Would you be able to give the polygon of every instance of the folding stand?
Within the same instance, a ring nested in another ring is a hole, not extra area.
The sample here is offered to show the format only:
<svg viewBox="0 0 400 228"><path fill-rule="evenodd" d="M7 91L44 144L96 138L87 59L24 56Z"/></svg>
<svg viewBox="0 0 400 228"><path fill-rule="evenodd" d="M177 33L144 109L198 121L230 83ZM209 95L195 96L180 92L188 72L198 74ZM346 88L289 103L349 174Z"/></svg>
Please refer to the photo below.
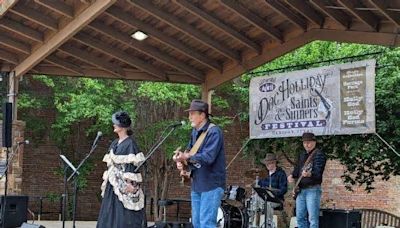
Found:
<svg viewBox="0 0 400 228"><path fill-rule="evenodd" d="M271 190L265 188L257 187L253 187L253 188L256 192L264 201L264 227L266 228L270 228L266 226L269 224L267 223L268 209L267 202L282 203L281 200L279 200Z"/></svg>
<svg viewBox="0 0 400 228"><path fill-rule="evenodd" d="M60 155L60 158L63 160L64 164L64 193L62 197L62 227L65 228L65 224L66 214L65 212L67 203L67 181L67 171L69 167L75 174L79 175L79 173L72 163L63 155ZM75 177L74 182L74 201L73 220L73 227L75 227L75 217L76 201L77 181Z"/></svg>

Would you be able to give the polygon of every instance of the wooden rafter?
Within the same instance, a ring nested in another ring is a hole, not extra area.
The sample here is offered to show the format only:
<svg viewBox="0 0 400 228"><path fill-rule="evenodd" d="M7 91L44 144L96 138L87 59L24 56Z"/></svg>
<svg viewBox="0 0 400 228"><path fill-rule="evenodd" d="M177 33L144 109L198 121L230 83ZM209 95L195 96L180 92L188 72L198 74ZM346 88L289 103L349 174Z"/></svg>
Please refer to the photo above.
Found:
<svg viewBox="0 0 400 228"><path fill-rule="evenodd" d="M14 64L18 64L19 60L18 61L18 56L14 54L7 51L3 50L0 49L0 59L2 59L9 62Z"/></svg>
<svg viewBox="0 0 400 228"><path fill-rule="evenodd" d="M298 16L287 8L287 7L281 5L281 3L275 0L265 0L266 4L276 12L280 14L282 16L286 18L292 23L301 29L305 31L307 30L307 21L302 18Z"/></svg>
<svg viewBox="0 0 400 228"><path fill-rule="evenodd" d="M88 25L92 28L99 32L104 34L125 44L147 55L149 55L158 60L164 63L169 65L174 68L182 71L183 72L187 73L198 80L204 80L204 74L200 71L174 58L167 54L163 53L156 48L149 45L143 42L136 40L125 34L118 31L110 26L108 26L96 21Z"/></svg>
<svg viewBox="0 0 400 228"><path fill-rule="evenodd" d="M239 62L241 61L241 57L239 53L231 48L223 44L216 41L210 36L200 31L191 25L172 15L160 9L156 6L151 3L147 0L129 0L128 2L142 9L156 17L162 21L181 31L182 32L204 44L225 56L231 59Z"/></svg>
<svg viewBox="0 0 400 228"><path fill-rule="evenodd" d="M249 48L255 51L260 54L261 52L261 46L256 43L246 36L225 23L211 14L202 9L198 6L186 0L175 0L175 2L193 14L203 19L211 25L217 28L223 32L236 40L240 42Z"/></svg>
<svg viewBox="0 0 400 228"><path fill-rule="evenodd" d="M206 86L209 90L213 89L216 87L229 80L231 80L240 75L264 63L272 60L295 49L304 45L309 42L313 41L316 34L317 34L316 30L312 30L304 33L302 35L290 40L286 41L284 45L276 44L269 46L265 46L262 54L246 60L240 65L234 66L233 68L229 69L222 74L219 74L215 72L212 72L208 74L205 82Z"/></svg>
<svg viewBox="0 0 400 228"><path fill-rule="evenodd" d="M321 27L323 27L324 20L323 16L318 14L311 6L302 0L286 0L287 5L288 4L310 21L320 26Z"/></svg>
<svg viewBox="0 0 400 228"><path fill-rule="evenodd" d="M78 48L71 45L65 45L57 49L72 56L82 61L100 68L110 73L118 78L122 78L121 79L125 77L125 73L121 67L115 64L110 63L104 60L104 59L94 55L93 54L86 51L84 51Z"/></svg>
<svg viewBox="0 0 400 228"><path fill-rule="evenodd" d="M35 0L35 2L56 12L69 18L73 18L74 14L74 10L73 7L67 4L62 1L54 0Z"/></svg>
<svg viewBox="0 0 400 228"><path fill-rule="evenodd" d="M98 67L92 66L82 66L83 71L83 75L77 75L76 73L69 71L64 70L66 69L53 65L55 64L47 65L42 63L34 68L37 72L44 74L52 75L77 76L89 76L103 78L110 78L110 73ZM154 76L140 70L134 69L123 68L125 76L124 80L132 80L155 81L163 81L159 78ZM170 82L180 82L198 84L200 82L184 74L176 72L166 72L167 76L170 80ZM32 70L27 73L33 73Z"/></svg>
<svg viewBox="0 0 400 228"><path fill-rule="evenodd" d="M281 42L283 41L283 36L279 30L269 25L268 24L264 19L253 13L236 1L232 0L220 0L222 4L226 5L225 6L239 14L242 18L246 20L266 33L274 39Z"/></svg>
<svg viewBox="0 0 400 228"><path fill-rule="evenodd" d="M83 69L80 67L55 56L56 55L50 55L52 56L48 56L45 60L53 64L62 68L70 71L79 75L83 75Z"/></svg>
<svg viewBox="0 0 400 228"><path fill-rule="evenodd" d="M45 27L51 30L56 31L58 30L58 23L55 19L40 13L34 9L31 8L23 5L18 4L16 5L10 9L10 11L20 16L32 21Z"/></svg>
<svg viewBox="0 0 400 228"><path fill-rule="evenodd" d="M387 10L387 5L386 7L385 1L381 0L370 0L371 4L372 4L388 19L393 22L396 26L400 26L400 15L391 11Z"/></svg>
<svg viewBox="0 0 400 228"><path fill-rule="evenodd" d="M113 4L117 0L105 0L101 1L97 1L89 6L73 19L68 23L61 29L47 40L48 41L33 51L32 54L25 59L15 68L16 76L19 77L23 75L55 50L65 42L79 31L83 27L89 23L93 20L108 7Z"/></svg>
<svg viewBox="0 0 400 228"><path fill-rule="evenodd" d="M156 39L166 44L189 57L194 59L207 66L218 71L222 71L222 67L220 64L201 53L197 51L183 43L167 35L153 26L147 24L124 12L118 8L114 6L112 6L105 12L110 16L119 21L125 24L138 29L146 33Z"/></svg>
<svg viewBox="0 0 400 228"><path fill-rule="evenodd" d="M88 46L89 46L113 57L134 67L144 71L157 77L163 80L167 80L166 74L162 71L158 69L154 66L138 58L128 54L121 50L116 49L111 46L97 40L93 38L89 35L84 33L79 33L74 38Z"/></svg>
<svg viewBox="0 0 400 228"><path fill-rule="evenodd" d="M339 3L343 6L352 14L357 18L374 30L376 31L378 27L379 20L370 12L366 11L361 11L356 9L356 7L359 1L355 0L338 0L338 4Z"/></svg>
<svg viewBox="0 0 400 228"><path fill-rule="evenodd" d="M26 54L30 54L31 50L31 49L30 45L23 43L14 39L3 34L0 34L0 44L1 44L8 47L18 51Z"/></svg>
<svg viewBox="0 0 400 228"><path fill-rule="evenodd" d="M329 8L327 7L326 6L323 0L310 0L310 4L311 3L318 9L326 14L344 28L346 29L348 28L350 24L350 20L347 16L340 12Z"/></svg>
<svg viewBox="0 0 400 228"><path fill-rule="evenodd" d="M22 24L16 21L3 17L0 21L0 27L6 29L24 37L25 38L38 42L42 43L44 39L44 35L42 33Z"/></svg>

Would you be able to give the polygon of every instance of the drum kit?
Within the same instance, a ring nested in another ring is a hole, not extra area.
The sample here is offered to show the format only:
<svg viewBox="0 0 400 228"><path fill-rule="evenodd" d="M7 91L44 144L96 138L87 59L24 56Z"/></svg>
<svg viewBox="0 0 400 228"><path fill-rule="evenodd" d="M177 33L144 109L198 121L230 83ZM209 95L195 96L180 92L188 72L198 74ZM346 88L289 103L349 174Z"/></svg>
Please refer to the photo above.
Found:
<svg viewBox="0 0 400 228"><path fill-rule="evenodd" d="M258 183L258 176L267 176L267 171L259 169L252 169L245 172L245 176L256 180L250 195L247 199L245 189L239 186L230 185L221 203L221 206L218 211L217 222L217 228L254 228L258 227L267 228L277 228L277 223L273 218L273 211L276 206L276 203L268 202L264 197L261 192L269 192L270 195L278 191L278 189L268 188L259 188ZM268 217L264 217L266 213Z"/></svg>

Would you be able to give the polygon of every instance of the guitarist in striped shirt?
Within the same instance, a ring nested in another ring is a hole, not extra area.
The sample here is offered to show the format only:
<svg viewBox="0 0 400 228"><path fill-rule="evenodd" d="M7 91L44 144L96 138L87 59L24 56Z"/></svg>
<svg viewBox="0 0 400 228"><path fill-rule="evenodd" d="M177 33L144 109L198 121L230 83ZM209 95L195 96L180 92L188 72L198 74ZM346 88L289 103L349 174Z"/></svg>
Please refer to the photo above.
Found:
<svg viewBox="0 0 400 228"><path fill-rule="evenodd" d="M294 189L298 188L298 192L293 192L296 196L296 216L298 228L319 228L319 216L321 193L321 188L322 178L326 162L326 157L323 151L316 147L316 138L314 134L306 131L302 136L303 145L306 151L300 153L297 163L291 176L288 176L288 182L293 183L295 178L297 179L301 179L298 184Z"/></svg>

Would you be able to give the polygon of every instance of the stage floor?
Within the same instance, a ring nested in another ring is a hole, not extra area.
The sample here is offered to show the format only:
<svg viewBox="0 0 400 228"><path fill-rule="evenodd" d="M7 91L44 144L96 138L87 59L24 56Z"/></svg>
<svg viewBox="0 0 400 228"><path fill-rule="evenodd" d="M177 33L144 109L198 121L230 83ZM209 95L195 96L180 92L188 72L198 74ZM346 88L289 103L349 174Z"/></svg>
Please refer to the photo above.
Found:
<svg viewBox="0 0 400 228"><path fill-rule="evenodd" d="M41 225L47 228L62 228L62 221L52 221L42 220L40 221L35 221L34 224L39 225ZM76 228L96 228L97 221L76 221L75 224ZM72 221L66 221L65 224L65 228L72 228ZM148 222L148 226L150 226L154 225L154 222ZM30 224L33 222L31 221L26 222Z"/></svg>

